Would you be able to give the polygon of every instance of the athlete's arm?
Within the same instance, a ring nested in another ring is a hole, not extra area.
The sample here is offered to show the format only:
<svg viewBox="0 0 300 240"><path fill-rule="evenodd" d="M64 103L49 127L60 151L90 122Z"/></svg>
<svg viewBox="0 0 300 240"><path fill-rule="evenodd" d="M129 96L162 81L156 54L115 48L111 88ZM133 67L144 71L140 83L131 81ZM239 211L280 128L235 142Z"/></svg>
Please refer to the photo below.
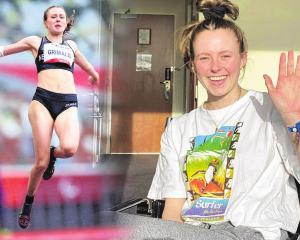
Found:
<svg viewBox="0 0 300 240"><path fill-rule="evenodd" d="M79 50L74 42L69 40L68 42L73 49L75 53L75 63L82 69L90 75L89 79L93 85L95 83L99 80L99 74L89 62L86 58Z"/></svg>
<svg viewBox="0 0 300 240"><path fill-rule="evenodd" d="M166 198L165 200L165 204L162 216L163 221L164 220L168 220L180 222L184 222L183 221L181 217L181 211L183 206L186 199L184 198Z"/></svg>
<svg viewBox="0 0 300 240"><path fill-rule="evenodd" d="M36 36L31 36L24 38L19 41L15 43L4 46L1 46L2 54L4 56L22 52L27 51L33 51L36 49L36 45L40 40L40 38Z"/></svg>

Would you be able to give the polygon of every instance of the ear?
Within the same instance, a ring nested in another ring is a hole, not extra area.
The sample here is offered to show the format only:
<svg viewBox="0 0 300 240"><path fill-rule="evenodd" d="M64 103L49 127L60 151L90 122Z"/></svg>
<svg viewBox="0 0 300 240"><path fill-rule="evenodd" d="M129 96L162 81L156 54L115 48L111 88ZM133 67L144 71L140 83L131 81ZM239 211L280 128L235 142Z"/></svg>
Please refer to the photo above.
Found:
<svg viewBox="0 0 300 240"><path fill-rule="evenodd" d="M45 20L43 23L44 23L44 26L47 30L47 25Z"/></svg>
<svg viewBox="0 0 300 240"><path fill-rule="evenodd" d="M191 60L189 64L190 64L190 70L195 74L196 74L194 62Z"/></svg>
<svg viewBox="0 0 300 240"><path fill-rule="evenodd" d="M245 53L241 53L241 58L240 69L242 69L246 66L248 54L247 52L243 52Z"/></svg>

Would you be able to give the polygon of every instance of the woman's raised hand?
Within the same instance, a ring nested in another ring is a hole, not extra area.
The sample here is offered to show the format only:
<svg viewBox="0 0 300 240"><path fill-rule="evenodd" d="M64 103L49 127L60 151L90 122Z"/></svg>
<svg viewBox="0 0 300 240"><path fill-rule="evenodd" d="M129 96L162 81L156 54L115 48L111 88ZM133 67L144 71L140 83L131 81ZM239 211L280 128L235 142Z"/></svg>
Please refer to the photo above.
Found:
<svg viewBox="0 0 300 240"><path fill-rule="evenodd" d="M278 80L275 87L271 78L271 77L265 74L264 76L266 86L269 94L273 102L277 109L280 113L286 125L291 126L300 120L300 56L297 57L297 61L295 66L294 59L294 51L288 51L288 55L286 59L286 53L281 53L279 63L279 67Z"/></svg>

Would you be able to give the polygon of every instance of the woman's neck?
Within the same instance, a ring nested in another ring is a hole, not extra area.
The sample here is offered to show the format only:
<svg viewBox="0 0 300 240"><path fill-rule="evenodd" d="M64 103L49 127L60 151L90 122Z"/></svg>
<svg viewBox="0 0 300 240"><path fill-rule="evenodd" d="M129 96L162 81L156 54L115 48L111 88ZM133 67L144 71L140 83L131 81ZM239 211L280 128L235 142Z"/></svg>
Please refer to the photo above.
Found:
<svg viewBox="0 0 300 240"><path fill-rule="evenodd" d="M247 90L243 89L239 86L239 87L227 94L223 96L218 97L216 96L208 95L208 97L207 101L204 102L203 107L208 110L212 110L224 108L235 103L236 102L243 96L246 94Z"/></svg>
<svg viewBox="0 0 300 240"><path fill-rule="evenodd" d="M63 35L52 35L48 33L46 37L52 42L58 43L62 43L63 39Z"/></svg>

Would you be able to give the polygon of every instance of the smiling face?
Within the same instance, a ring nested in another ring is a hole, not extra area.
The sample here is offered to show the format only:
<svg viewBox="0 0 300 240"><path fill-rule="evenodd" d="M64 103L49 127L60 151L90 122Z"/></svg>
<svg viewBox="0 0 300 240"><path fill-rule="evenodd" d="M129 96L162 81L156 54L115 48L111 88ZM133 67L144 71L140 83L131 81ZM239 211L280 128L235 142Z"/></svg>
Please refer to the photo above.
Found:
<svg viewBox="0 0 300 240"><path fill-rule="evenodd" d="M238 98L240 93L238 82L241 68L245 66L247 57L247 53L240 53L240 47L236 36L232 30L220 28L215 30L206 30L199 33L196 36L193 43L194 55L193 65L198 78L203 86L206 88L208 95L208 101L214 101L225 97L230 104Z"/></svg>
<svg viewBox="0 0 300 240"><path fill-rule="evenodd" d="M45 26L50 34L57 35L63 34L63 33L67 26L67 18L66 13L64 9L59 7L52 7L46 11L44 18L44 22Z"/></svg>

